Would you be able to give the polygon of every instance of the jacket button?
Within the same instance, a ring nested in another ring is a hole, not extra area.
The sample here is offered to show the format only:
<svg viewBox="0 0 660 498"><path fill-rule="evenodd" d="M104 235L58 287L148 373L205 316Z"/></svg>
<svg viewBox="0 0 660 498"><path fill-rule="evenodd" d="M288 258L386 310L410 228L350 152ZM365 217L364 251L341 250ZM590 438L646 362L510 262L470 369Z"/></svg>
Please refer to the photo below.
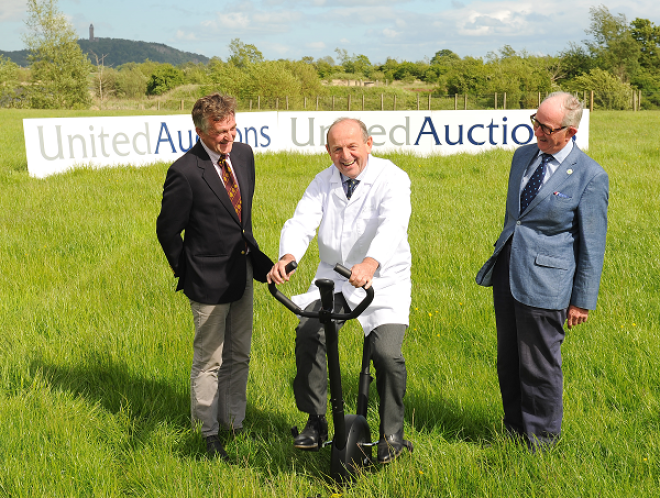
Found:
<svg viewBox="0 0 660 498"><path fill-rule="evenodd" d="M241 254L244 255L245 253L244 249L242 252L241 250Z"/></svg>
<svg viewBox="0 0 660 498"><path fill-rule="evenodd" d="M518 220L516 224L519 225L522 223L519 221Z"/></svg>

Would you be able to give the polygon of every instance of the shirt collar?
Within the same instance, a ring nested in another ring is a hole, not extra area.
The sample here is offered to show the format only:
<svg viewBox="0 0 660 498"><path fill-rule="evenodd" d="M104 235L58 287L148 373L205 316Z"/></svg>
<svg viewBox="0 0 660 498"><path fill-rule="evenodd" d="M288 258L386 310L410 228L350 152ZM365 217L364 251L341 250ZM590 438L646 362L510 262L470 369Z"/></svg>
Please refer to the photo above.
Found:
<svg viewBox="0 0 660 498"><path fill-rule="evenodd" d="M217 165L221 157L221 155L207 147L205 143L200 139L199 141L209 156L209 157L211 161L214 165Z"/></svg>
<svg viewBox="0 0 660 498"><path fill-rule="evenodd" d="M573 140L569 140L569 142L561 150L554 154L551 154L552 158L559 164L563 162L573 150L574 144ZM542 156L543 152L539 151L538 157Z"/></svg>
<svg viewBox="0 0 660 498"><path fill-rule="evenodd" d="M365 167L361 173L355 178L355 180L360 181L364 180L367 171L369 167L369 158L372 156L368 155L367 163ZM340 177L342 184L346 183L350 178L342 173L340 171Z"/></svg>

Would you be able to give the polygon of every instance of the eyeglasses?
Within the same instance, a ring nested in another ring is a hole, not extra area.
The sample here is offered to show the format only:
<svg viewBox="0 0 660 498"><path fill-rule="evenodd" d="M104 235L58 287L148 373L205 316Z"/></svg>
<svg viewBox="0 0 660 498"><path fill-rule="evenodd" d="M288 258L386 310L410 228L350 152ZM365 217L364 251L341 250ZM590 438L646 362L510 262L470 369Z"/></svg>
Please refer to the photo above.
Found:
<svg viewBox="0 0 660 498"><path fill-rule="evenodd" d="M530 116L530 120L534 128L535 129L541 126L542 132L546 135L550 135L554 133L558 132L569 127L567 126L569 125L554 129L553 129L544 124L540 123L536 118L536 113Z"/></svg>

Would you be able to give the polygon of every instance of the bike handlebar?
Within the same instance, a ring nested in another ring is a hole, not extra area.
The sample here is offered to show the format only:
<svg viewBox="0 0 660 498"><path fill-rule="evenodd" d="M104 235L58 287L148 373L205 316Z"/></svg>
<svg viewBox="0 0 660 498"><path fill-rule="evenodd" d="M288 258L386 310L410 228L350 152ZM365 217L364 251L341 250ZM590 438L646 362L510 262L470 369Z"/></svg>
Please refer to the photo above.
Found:
<svg viewBox="0 0 660 498"><path fill-rule="evenodd" d="M271 282L269 285L269 290L272 295L288 309L298 316L309 318L319 318L323 310L315 311L311 311L303 310L299 307L278 289L275 283ZM358 317L370 305L374 298L374 291L372 287L364 289L366 293L365 297L355 309L348 313L329 313L329 318L335 320L347 321ZM351 275L352 271L340 264L335 264L334 271L348 279ZM297 268L297 263L293 260L285 268L286 273L289 274Z"/></svg>

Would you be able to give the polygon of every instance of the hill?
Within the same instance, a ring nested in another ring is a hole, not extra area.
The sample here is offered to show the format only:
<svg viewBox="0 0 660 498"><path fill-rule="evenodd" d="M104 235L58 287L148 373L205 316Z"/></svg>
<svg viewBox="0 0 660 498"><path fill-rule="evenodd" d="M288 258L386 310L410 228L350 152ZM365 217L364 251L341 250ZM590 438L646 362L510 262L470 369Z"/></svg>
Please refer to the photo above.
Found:
<svg viewBox="0 0 660 498"><path fill-rule="evenodd" d="M198 63L208 63L209 58L202 55L181 51L162 44L111 38L96 38L95 40L81 39L77 41L84 52L88 54L92 62L96 61L94 54L99 56L106 55L103 63L107 66L118 66L130 62L141 63L148 59L160 63L169 63L175 66L189 62Z"/></svg>
<svg viewBox="0 0 660 498"><path fill-rule="evenodd" d="M5 57L9 59L16 64L20 66L25 67L29 65L28 56L29 52L28 50L8 51L0 51L0 55Z"/></svg>
<svg viewBox="0 0 660 498"><path fill-rule="evenodd" d="M208 63L209 58L202 55L181 51L163 44L112 38L97 38L93 41L86 39L79 39L78 43L83 51L87 53L92 63L96 62L95 54L101 57L105 54L104 65L116 67L129 62L141 63L148 59L160 63L169 63L175 66L189 62L198 63ZM29 65L28 57L29 53L26 49L17 51L0 51L0 55L7 57L20 66L24 67Z"/></svg>

